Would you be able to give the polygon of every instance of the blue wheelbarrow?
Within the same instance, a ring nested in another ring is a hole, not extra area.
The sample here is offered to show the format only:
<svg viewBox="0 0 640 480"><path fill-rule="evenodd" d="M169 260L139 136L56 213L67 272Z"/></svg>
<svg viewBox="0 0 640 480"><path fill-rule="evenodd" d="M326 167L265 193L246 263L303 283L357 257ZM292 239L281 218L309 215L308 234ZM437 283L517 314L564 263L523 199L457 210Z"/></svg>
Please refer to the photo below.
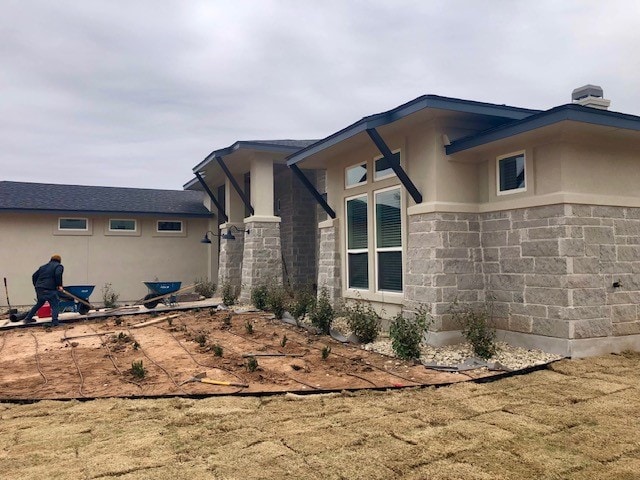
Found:
<svg viewBox="0 0 640 480"><path fill-rule="evenodd" d="M90 311L89 298L95 287L94 285L74 285L72 286L65 286L63 292L59 292L59 313L62 313L66 311L78 312L82 315L86 315Z"/></svg>
<svg viewBox="0 0 640 480"><path fill-rule="evenodd" d="M151 309L155 308L161 301L166 305L171 305L177 303L177 297L173 294L180 290L181 282L142 282L147 286L149 293L144 297L143 304L146 308Z"/></svg>

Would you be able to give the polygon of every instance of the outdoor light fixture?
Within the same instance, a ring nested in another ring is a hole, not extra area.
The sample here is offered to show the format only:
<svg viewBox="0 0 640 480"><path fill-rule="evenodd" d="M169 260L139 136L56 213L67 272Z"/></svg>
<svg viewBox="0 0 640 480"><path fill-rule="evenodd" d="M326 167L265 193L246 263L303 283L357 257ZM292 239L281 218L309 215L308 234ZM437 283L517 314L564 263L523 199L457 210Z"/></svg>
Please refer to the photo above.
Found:
<svg viewBox="0 0 640 480"><path fill-rule="evenodd" d="M249 234L251 230L242 230L235 226L232 226L228 228L226 233L222 234L217 234L210 230L206 232L203 238L200 242L206 244L212 244L211 240L208 235L216 236L226 240L235 240L235 236L231 233L231 229L234 229L239 232L243 232Z"/></svg>

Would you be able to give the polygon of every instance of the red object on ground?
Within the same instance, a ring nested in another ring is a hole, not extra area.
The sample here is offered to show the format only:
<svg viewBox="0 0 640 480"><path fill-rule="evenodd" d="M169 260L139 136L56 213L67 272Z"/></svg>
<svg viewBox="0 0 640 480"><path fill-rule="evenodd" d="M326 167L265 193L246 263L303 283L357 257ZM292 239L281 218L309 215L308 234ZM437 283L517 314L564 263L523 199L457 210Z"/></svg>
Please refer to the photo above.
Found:
<svg viewBox="0 0 640 480"><path fill-rule="evenodd" d="M41 308L37 310L37 314L36 314L38 318L47 318L51 317L51 308L48 302L45 302L45 303Z"/></svg>

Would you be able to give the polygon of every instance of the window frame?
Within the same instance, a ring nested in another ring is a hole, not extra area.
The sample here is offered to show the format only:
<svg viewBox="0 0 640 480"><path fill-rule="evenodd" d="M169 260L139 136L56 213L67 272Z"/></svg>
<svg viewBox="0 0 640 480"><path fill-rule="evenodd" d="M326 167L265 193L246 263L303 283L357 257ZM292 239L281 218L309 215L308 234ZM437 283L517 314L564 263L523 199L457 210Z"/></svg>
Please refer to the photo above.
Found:
<svg viewBox="0 0 640 480"><path fill-rule="evenodd" d="M374 274L374 287L373 292L387 295L392 294L403 295L404 293L404 239L404 217L403 213L404 205L402 185L398 184L392 186L374 190L372 192L373 200L372 219L374 233L373 231ZM377 209L376 197L378 194L394 190L398 190L400 197L400 247L378 247L378 224L376 214L377 214L376 207ZM401 266L402 270L401 279L401 290L384 290L379 288L379 269L378 252L393 252L398 250L401 254Z"/></svg>
<svg viewBox="0 0 640 480"><path fill-rule="evenodd" d="M368 192L345 197L344 201L345 223L345 286L348 291L357 292L367 292L371 291L371 272L369 267L370 257L370 230L369 205L370 205ZM349 230L348 207L348 202L360 198L364 198L366 201L367 211L366 215L367 233L367 248L349 249ZM367 256L367 287L354 287L350 286L349 255L352 254L361 254L366 252Z"/></svg>
<svg viewBox="0 0 640 480"><path fill-rule="evenodd" d="M364 161L365 162L359 162L348 166L344 168L344 186L345 190L365 185L369 182L370 175L369 174L368 162ZM348 176L347 172L351 169L358 168L356 167L361 167L364 165L366 177L364 181L352 184L351 185L347 184Z"/></svg>
<svg viewBox="0 0 640 480"><path fill-rule="evenodd" d="M108 218L108 229L109 233L134 233L138 231L138 223L136 219L126 218ZM131 229L117 229L112 228L112 222L115 221L133 222L135 228Z"/></svg>
<svg viewBox="0 0 640 480"><path fill-rule="evenodd" d="M396 172L392 169L390 174L387 174L383 176L377 176L376 166L376 162L382 159L384 159L384 155L381 155L374 157L372 171L373 169L373 181L375 182L385 180L390 178L397 177ZM398 154L399 158L399 163L402 164L401 149L397 149L391 152L393 155Z"/></svg>
<svg viewBox="0 0 640 480"><path fill-rule="evenodd" d="M63 232L89 232L89 219L86 217L58 217L57 228L58 226L58 231ZM62 220L84 220L85 224L85 228L62 228L61 223Z"/></svg>
<svg viewBox="0 0 640 480"><path fill-rule="evenodd" d="M527 191L528 183L529 181L527 171L527 156L525 150L521 150L502 155L497 157L495 166L496 170L496 194L499 196L508 195L525 192ZM501 190L501 179L500 162L507 159L520 157L521 155L523 159L524 187L506 190Z"/></svg>
<svg viewBox="0 0 640 480"><path fill-rule="evenodd" d="M181 220L171 220L165 219L167 220L157 220L156 223L156 233L167 234L180 234L184 233L185 229L184 228L184 222ZM180 230L162 230L161 231L159 223L179 223L180 225Z"/></svg>

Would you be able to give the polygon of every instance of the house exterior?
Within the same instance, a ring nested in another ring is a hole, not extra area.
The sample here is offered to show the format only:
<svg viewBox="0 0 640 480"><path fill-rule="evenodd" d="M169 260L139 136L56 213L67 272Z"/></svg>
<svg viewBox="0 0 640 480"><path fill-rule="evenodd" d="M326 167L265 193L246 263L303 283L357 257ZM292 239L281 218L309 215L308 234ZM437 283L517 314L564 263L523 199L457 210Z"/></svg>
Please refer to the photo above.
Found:
<svg viewBox="0 0 640 480"><path fill-rule="evenodd" d="M141 299L148 292L143 281L180 281L186 286L194 283L195 278L206 278L208 268L200 243L203 233L212 228L215 219L203 203L204 197L201 192L47 184L0 181L0 276L7 278L12 306L29 305L34 303L34 293L30 275L54 253L60 254L65 268L64 281L66 285L96 285L90 301L101 304L101 288L109 282L122 303Z"/></svg>
<svg viewBox="0 0 640 480"><path fill-rule="evenodd" d="M311 287L317 279L316 267L318 208L316 202L303 183L307 182L316 187L323 188L324 176L323 171L309 170L295 172L286 166L286 157L315 142L315 140L263 140L259 141L238 141L228 147L214 150L201 162L192 169L196 177L184 185L185 189L206 192L210 209L217 214L218 225L211 233L210 243L207 248L210 268L209 277L220 285L229 284L239 292L241 301L249 301L253 287L260 285L284 283L288 288ZM229 231L234 238L227 238Z"/></svg>
<svg viewBox="0 0 640 480"><path fill-rule="evenodd" d="M326 286L333 299L364 299L383 309L390 319L399 311L414 312L419 304L429 304L434 321L427 339L435 345L458 342L461 334L449 311L454 301L479 307L492 298L499 338L516 345L539 348L573 357L640 348L640 152L640 117L608 111L609 102L602 98L602 90L590 85L574 91L572 103L543 111L426 95L391 110L365 118L287 157L291 168L326 169L326 220L320 222L318 287Z"/></svg>

